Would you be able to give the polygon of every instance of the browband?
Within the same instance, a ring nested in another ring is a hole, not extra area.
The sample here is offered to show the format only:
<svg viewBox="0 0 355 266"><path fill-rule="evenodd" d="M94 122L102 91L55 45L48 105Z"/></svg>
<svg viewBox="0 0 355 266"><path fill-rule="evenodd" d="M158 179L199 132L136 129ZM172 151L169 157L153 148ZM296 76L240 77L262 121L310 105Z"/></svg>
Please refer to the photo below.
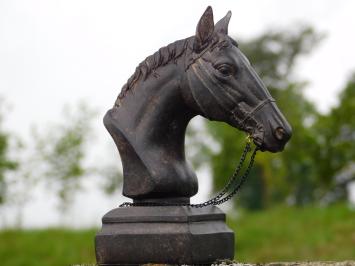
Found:
<svg viewBox="0 0 355 266"><path fill-rule="evenodd" d="M192 56L189 58L189 62L186 64L185 71L187 71L189 67L193 64L207 52L214 49L218 43L219 42L215 42L214 44L213 42L211 46L209 45L205 47L202 51L196 54L197 53L192 52Z"/></svg>

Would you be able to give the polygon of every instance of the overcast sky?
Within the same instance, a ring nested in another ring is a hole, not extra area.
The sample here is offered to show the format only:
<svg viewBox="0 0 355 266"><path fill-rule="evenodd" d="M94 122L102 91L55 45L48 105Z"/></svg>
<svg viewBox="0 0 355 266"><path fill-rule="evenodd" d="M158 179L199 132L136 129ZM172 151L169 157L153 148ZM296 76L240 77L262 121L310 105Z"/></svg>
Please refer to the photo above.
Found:
<svg viewBox="0 0 355 266"><path fill-rule="evenodd" d="M45 125L50 121L57 121L64 103L74 103L83 98L100 109L100 117L95 123L99 138L109 138L102 125L101 118L104 112L111 107L121 87L132 73L138 63L161 47L173 41L193 35L197 22L207 6L212 5L216 21L230 9L233 13L229 28L229 35L242 38L253 37L267 29L274 28L291 29L300 23L313 25L318 32L326 33L327 37L313 53L300 61L297 70L297 76L310 82L305 95L315 102L320 111L326 112L335 102L336 95L343 86L351 72L355 70L355 20L354 15L355 1L312 1L308 0L288 1L283 0L207 1L90 1L86 0L34 1L0 0L0 95L13 105L13 109L6 119L6 126L20 134L26 135L31 124ZM95 219L98 213L103 213L115 200L107 201L93 192L92 201L98 211L88 214L89 224L96 223L101 218ZM31 205L27 211L44 209L50 222L54 221L56 216L48 214L52 208L50 204L34 207L38 202ZM83 197L75 203L81 210L88 198ZM29 225L40 224L33 217L25 216ZM103 201L107 204L100 209Z"/></svg>

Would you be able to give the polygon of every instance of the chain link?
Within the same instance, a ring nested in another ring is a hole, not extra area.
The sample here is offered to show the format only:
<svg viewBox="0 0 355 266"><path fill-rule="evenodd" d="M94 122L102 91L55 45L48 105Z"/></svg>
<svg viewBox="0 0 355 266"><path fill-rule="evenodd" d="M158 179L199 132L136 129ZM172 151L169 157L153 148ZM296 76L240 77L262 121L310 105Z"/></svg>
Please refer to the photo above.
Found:
<svg viewBox="0 0 355 266"><path fill-rule="evenodd" d="M247 155L251 150L251 138L252 137L248 136L246 145L244 149L239 162L233 174L223 189L214 197L202 203L195 204L181 203L167 203L147 202L133 203L129 202L125 202L118 207L142 206L187 206L196 208L200 208L212 205L219 205L231 199L240 189L245 182L249 174L254 162L256 154L258 150L258 147L255 148L252 154L248 165L244 173L240 178L240 181L236 184L235 184L238 178L238 176L246 159ZM227 192L231 190L232 187L233 189L228 195Z"/></svg>

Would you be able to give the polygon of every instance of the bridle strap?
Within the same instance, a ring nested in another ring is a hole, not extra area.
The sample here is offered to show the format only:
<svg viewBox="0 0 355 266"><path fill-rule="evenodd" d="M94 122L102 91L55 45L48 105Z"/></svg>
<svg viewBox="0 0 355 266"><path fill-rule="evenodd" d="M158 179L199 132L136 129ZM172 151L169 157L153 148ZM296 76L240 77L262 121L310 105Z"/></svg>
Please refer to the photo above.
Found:
<svg viewBox="0 0 355 266"><path fill-rule="evenodd" d="M240 122L243 127L246 121L247 122L249 119L254 118L254 114L255 114L260 110L267 104L274 102L275 102L275 98L274 100L272 97L268 97L259 103L251 112L247 113L247 114Z"/></svg>
<svg viewBox="0 0 355 266"><path fill-rule="evenodd" d="M250 112L246 112L244 113L245 115L241 120L236 116L234 112L229 110L224 106L221 103L216 95L214 95L212 87L211 89L198 71L204 72L205 75L209 78L210 78L212 83L216 86L220 87L218 83L219 82L215 82L214 78L205 68L201 59L201 56L207 52L210 52L207 49L197 56L189 66L193 65L192 66L191 68L195 76L201 83L215 98L218 104L224 111L229 112L230 112L233 117L237 120L241 128L245 128L245 123L251 119L253 119L255 114L260 110L267 104L271 103L276 101L271 97L269 97L265 99L259 103ZM209 118L208 113L207 115L206 110L201 110L205 116L205 117ZM199 70L195 65L195 63L199 64L201 67ZM238 107L237 103L231 98L230 99L235 103L238 109ZM231 97L230 96L227 91L226 93L226 97ZM225 88L220 88L223 89Z"/></svg>
<svg viewBox="0 0 355 266"><path fill-rule="evenodd" d="M209 51L214 49L217 43L213 43L215 44L212 44L212 46L209 46L209 45L202 50L202 51L197 54L193 52L192 51L192 55L188 63L186 63L185 71L187 71L190 66L192 65L207 52L209 52Z"/></svg>
<svg viewBox="0 0 355 266"><path fill-rule="evenodd" d="M220 86L213 76L209 73L203 65L200 59L199 59L195 62L201 67L199 68L198 69L196 65L192 65L191 69L195 75L195 76L201 83L209 92L215 99L217 103L220 107L222 109L226 112L231 112L221 101L219 96L215 94L214 89L210 85L215 86L221 88L219 89L224 89L224 88ZM229 102L233 104L233 105L237 104L231 96L230 96L228 92L226 92L224 96L228 98Z"/></svg>

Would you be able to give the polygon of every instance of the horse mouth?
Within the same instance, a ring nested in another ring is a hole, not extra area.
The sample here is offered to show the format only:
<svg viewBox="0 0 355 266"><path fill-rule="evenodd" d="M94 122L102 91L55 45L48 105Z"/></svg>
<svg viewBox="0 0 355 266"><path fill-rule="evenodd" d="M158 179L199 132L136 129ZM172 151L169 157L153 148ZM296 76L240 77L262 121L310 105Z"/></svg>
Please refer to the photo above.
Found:
<svg viewBox="0 0 355 266"><path fill-rule="evenodd" d="M260 139L259 137L254 138L252 137L254 143L258 148L261 152L268 151L274 153L280 152L283 151L286 143L282 143L272 142L264 141L264 139Z"/></svg>
<svg viewBox="0 0 355 266"><path fill-rule="evenodd" d="M252 136L251 137L255 145L259 148L261 149L259 150L264 150L262 149L263 147L263 139L259 138L261 137L256 137Z"/></svg>
<svg viewBox="0 0 355 266"><path fill-rule="evenodd" d="M264 141L264 136L265 134L263 126L259 124L256 128L252 129L249 126L249 132L250 136L252 139L254 143L259 149L263 151Z"/></svg>

